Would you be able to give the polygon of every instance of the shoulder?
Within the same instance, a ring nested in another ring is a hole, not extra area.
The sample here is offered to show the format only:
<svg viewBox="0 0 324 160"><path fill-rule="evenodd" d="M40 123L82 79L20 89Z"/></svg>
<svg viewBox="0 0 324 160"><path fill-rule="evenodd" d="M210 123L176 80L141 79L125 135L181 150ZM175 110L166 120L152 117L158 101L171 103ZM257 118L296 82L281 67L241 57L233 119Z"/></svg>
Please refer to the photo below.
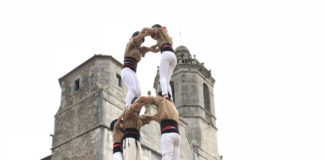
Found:
<svg viewBox="0 0 324 160"><path fill-rule="evenodd" d="M130 110L130 107L125 107L124 112L124 116L128 114Z"/></svg>
<svg viewBox="0 0 324 160"><path fill-rule="evenodd" d="M154 98L153 102L154 100L153 104L154 103L157 105L162 103L165 99L163 97L158 96L154 97Z"/></svg>
<svg viewBox="0 0 324 160"><path fill-rule="evenodd" d="M129 45L134 45L134 38L130 38L128 44Z"/></svg>

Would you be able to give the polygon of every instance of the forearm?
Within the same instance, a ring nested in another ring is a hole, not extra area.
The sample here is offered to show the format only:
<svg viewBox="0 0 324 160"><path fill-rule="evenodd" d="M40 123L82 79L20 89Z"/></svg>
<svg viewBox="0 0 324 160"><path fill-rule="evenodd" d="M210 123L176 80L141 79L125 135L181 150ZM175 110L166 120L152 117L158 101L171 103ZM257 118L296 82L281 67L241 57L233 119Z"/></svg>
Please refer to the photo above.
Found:
<svg viewBox="0 0 324 160"><path fill-rule="evenodd" d="M143 46L141 47L140 48L140 52L142 56L143 58L147 52L152 51L150 50L152 49L147 47Z"/></svg>
<svg viewBox="0 0 324 160"><path fill-rule="evenodd" d="M136 100L135 102L140 103L145 103L145 105L149 103L149 97L147 96L141 96L137 99Z"/></svg>
<svg viewBox="0 0 324 160"><path fill-rule="evenodd" d="M156 114L152 116L150 116L151 120L153 120L159 123L160 122L158 118L157 119L157 114Z"/></svg>
<svg viewBox="0 0 324 160"><path fill-rule="evenodd" d="M145 104L146 103L139 102L135 102L130 106L131 108L131 110L136 111L137 111L137 112L141 110L141 109Z"/></svg>
<svg viewBox="0 0 324 160"><path fill-rule="evenodd" d="M152 35L154 33L154 29L150 28L144 27L141 32L142 34L145 33L149 33L147 34Z"/></svg>
<svg viewBox="0 0 324 160"><path fill-rule="evenodd" d="M151 120L146 118L145 119L141 119L142 123L142 127L143 126L150 123Z"/></svg>
<svg viewBox="0 0 324 160"><path fill-rule="evenodd" d="M123 111L119 116L117 122L119 125L120 123L125 111Z"/></svg>
<svg viewBox="0 0 324 160"><path fill-rule="evenodd" d="M151 45L150 50L155 53L156 53L160 51L160 49L158 45L159 44L156 44L152 46Z"/></svg>

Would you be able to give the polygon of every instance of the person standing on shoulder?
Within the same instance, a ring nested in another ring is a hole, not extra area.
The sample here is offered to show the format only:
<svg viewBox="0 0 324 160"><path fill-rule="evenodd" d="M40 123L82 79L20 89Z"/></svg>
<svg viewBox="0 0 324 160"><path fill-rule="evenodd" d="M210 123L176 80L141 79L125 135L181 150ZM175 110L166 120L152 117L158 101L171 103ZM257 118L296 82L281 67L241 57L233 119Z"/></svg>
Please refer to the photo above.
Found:
<svg viewBox="0 0 324 160"><path fill-rule="evenodd" d="M130 106L133 101L138 97L141 95L141 91L140 84L136 75L137 65L138 63L141 59L141 57L144 57L147 52L152 50L150 48L143 46L141 48L141 44L146 40L143 38L149 34L142 34L141 35L139 31L135 31L127 44L124 55L124 61L123 68L121 72L121 77L125 84L128 89L128 92L126 98L126 106Z"/></svg>
<svg viewBox="0 0 324 160"><path fill-rule="evenodd" d="M151 35L152 38L158 42L155 46L151 46L151 51L157 53L155 52L161 51L161 57L159 70L160 84L162 92L163 97L168 99L173 100L172 94L172 90L170 84L171 77L174 69L177 63L177 59L173 49L172 47L173 43L171 38L168 33L165 27L160 26L162 25L156 24L151 27L153 28L143 28L141 32L143 34L147 34ZM168 97L168 92L172 96Z"/></svg>

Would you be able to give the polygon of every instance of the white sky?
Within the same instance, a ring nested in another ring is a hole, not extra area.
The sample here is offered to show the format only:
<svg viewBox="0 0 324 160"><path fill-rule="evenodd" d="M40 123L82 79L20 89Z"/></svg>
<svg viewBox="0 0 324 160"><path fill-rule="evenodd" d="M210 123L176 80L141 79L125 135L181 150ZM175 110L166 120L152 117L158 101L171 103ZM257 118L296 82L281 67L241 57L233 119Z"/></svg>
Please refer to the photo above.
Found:
<svg viewBox="0 0 324 160"><path fill-rule="evenodd" d="M94 55L99 53L112 56L121 61L127 41L133 32L144 27L150 27L156 23L166 26L174 41L175 46L182 44L188 47L191 53L196 55L198 60L205 63L205 67L212 70L212 74L216 81L214 90L215 94L219 153L227 160L247 159L252 160L271 160L275 159L290 160L323 160L324 136L324 97L324 2L320 0L283 0L259 1L255 0L199 1L131 1L115 1L57 0L53 1L39 0L12 0L8 1L0 1L0 86L1 92L0 109L0 160L18 159L31 160L42 158L50 154L51 142L50 134L54 133L54 116L59 107L60 99L60 90L58 79ZM149 53L141 62L138 69L143 94L152 89L160 54ZM154 43L148 36L144 45L150 45Z"/></svg>

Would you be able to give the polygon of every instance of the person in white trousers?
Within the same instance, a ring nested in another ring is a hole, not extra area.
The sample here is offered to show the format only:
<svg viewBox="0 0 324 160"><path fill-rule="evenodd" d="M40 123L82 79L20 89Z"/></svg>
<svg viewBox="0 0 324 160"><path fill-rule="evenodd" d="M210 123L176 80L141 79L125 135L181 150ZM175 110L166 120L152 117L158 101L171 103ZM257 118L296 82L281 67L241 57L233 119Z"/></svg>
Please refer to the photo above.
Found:
<svg viewBox="0 0 324 160"><path fill-rule="evenodd" d="M164 95L164 97L169 98L172 100L173 100L172 90L170 85L170 81L173 73L173 71L177 63L177 61L176 57L174 53L170 51L163 51L160 62L159 72L160 80L160 86L162 91L162 95ZM165 95L168 95L168 92L171 96L170 97Z"/></svg>
<svg viewBox="0 0 324 160"><path fill-rule="evenodd" d="M161 133L161 146L162 160L179 160L180 158L180 147L181 137L179 134L178 124L179 120L179 114L174 104L171 100L166 99L162 97L162 93L159 93L157 97L149 96L142 96L137 99L131 106L132 109L137 111L141 109L142 106L144 106L148 104L155 104L158 109L157 113L156 114L152 116L148 115L142 115L143 118L150 120L154 120L160 123Z"/></svg>
<svg viewBox="0 0 324 160"><path fill-rule="evenodd" d="M153 28L143 28L141 32L143 34L150 34L153 39L157 40L157 44L156 45L151 47L152 49L151 51L157 53L155 52L161 51L161 57L159 70L160 84L160 85L162 92L163 97L166 98L173 100L172 90L170 84L171 77L174 69L177 63L177 59L173 49L172 46L173 42L166 29L166 27L164 27L160 26L162 25L156 24L151 27ZM168 96L169 93L172 96Z"/></svg>
<svg viewBox="0 0 324 160"><path fill-rule="evenodd" d="M144 57L147 52L152 50L151 46L150 48L140 45L145 41L144 37L148 35L149 34L142 34L141 35L139 31L135 31L127 44L124 55L124 61L123 68L121 72L121 77L124 82L124 83L128 89L128 92L126 98L126 106L130 106L133 101L138 97L141 95L141 91L140 84L136 75L137 64L138 64L141 59L141 57Z"/></svg>
<svg viewBox="0 0 324 160"><path fill-rule="evenodd" d="M130 107L126 107L124 111L121 114L118 119L120 122L123 118L124 133L123 140L122 138L123 154L123 160L141 160L141 153L142 153L141 149L141 145L139 141L140 137L140 130L143 125L148 124L150 120L146 118L139 116L139 112L134 110L130 109Z"/></svg>

